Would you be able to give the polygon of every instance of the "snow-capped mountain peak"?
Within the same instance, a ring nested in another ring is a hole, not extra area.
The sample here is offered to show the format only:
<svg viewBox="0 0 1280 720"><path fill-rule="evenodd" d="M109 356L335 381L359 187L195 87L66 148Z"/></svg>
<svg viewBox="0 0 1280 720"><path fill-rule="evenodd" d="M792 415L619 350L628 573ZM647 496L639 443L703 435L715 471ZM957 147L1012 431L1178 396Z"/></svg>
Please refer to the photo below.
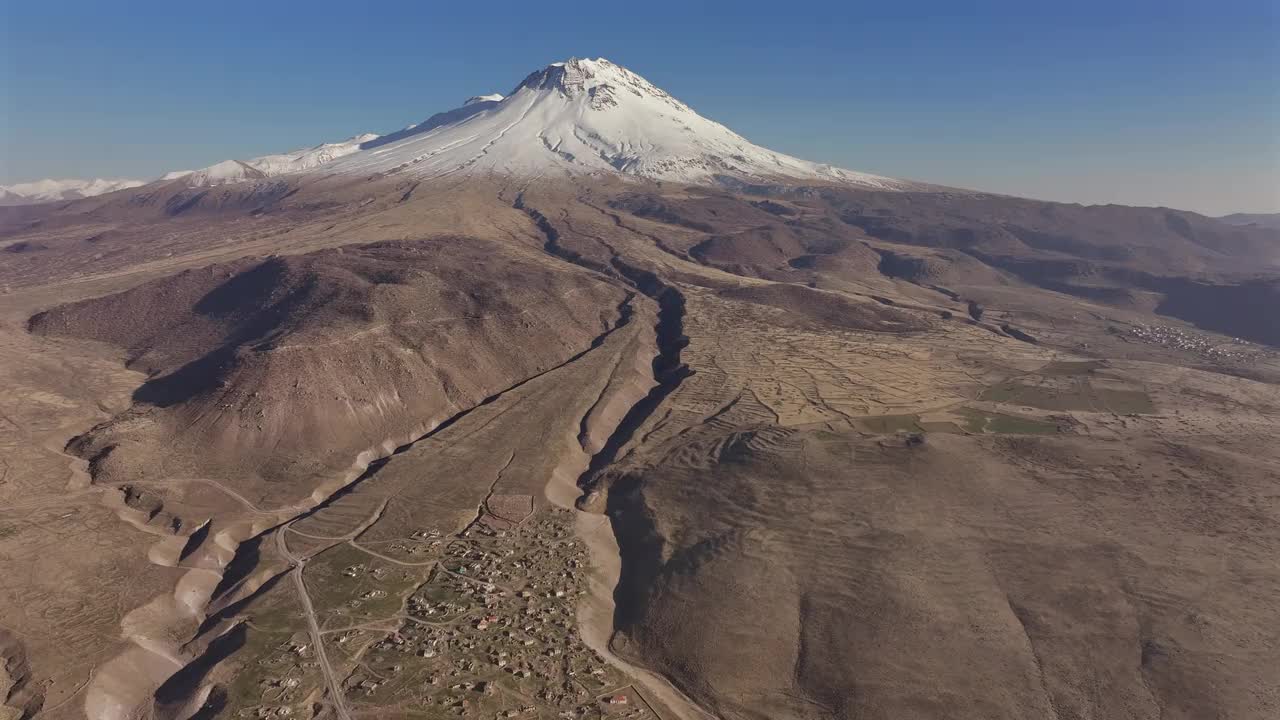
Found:
<svg viewBox="0 0 1280 720"><path fill-rule="evenodd" d="M822 181L854 184L881 189L908 189L911 183L805 161L755 145L724 126L706 118L639 75L605 59L573 59L549 65L530 74L509 93L472 96L461 106L384 136L360 135L338 142L245 160L229 160L194 172L166 175L191 186L232 183L298 173L403 175L425 180L459 173L538 177L607 174L690 183L715 183L730 178L749 181Z"/></svg>
<svg viewBox="0 0 1280 720"><path fill-rule="evenodd" d="M576 59L551 64L529 75L504 99L476 103L433 116L430 120L378 141L364 151L353 153L319 169L327 173L402 173L425 179L463 172L535 177L606 173L693 183L713 182L718 178L818 180L852 183L886 189L908 188L909 183L804 161L757 146L720 124L707 119L634 72L603 59Z"/></svg>
<svg viewBox="0 0 1280 720"><path fill-rule="evenodd" d="M617 92L627 92L637 97L654 99L669 105L675 112L692 112L690 108L640 76L603 58L589 59L573 58L567 61L554 63L528 76L513 93L525 88L556 91L571 99L584 94L590 99L589 108L599 110L618 105Z"/></svg>

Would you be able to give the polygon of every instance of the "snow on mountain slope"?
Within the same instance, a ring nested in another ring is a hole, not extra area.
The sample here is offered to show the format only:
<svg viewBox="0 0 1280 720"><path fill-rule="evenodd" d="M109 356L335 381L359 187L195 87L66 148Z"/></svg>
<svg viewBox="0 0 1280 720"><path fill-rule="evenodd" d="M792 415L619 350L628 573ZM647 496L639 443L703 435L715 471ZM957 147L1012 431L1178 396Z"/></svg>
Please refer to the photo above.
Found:
<svg viewBox="0 0 1280 720"><path fill-rule="evenodd" d="M532 177L609 172L654 179L702 183L721 175L757 179L792 179L837 181L884 189L905 189L912 184L797 159L753 144L719 124L705 118L638 75L606 60L573 59L553 64L528 76L510 95L497 101L483 98L374 143L320 168L325 173L404 173L428 179L460 172L488 172Z"/></svg>
<svg viewBox="0 0 1280 720"><path fill-rule="evenodd" d="M29 204L70 200L93 196L143 185L144 181L124 179L67 179L61 180L46 179L6 186L0 186L0 205Z"/></svg>
<svg viewBox="0 0 1280 720"><path fill-rule="evenodd" d="M308 170L360 150L361 146L378 138L377 134L362 134L334 143L328 143L279 154L274 154L243 160L227 160L196 171L179 171L166 174L161 180L181 179L190 186L214 185L247 180L259 179Z"/></svg>
<svg viewBox="0 0 1280 720"><path fill-rule="evenodd" d="M376 134L367 133L355 136L339 142L323 144L313 147L281 154L263 156L246 161L247 164L271 176L309 169L360 150L361 145L377 138Z"/></svg>
<svg viewBox="0 0 1280 720"><path fill-rule="evenodd" d="M253 161L226 160L196 171L186 173L176 178L193 187L198 186L215 185L246 180L263 179L269 175L248 163Z"/></svg>

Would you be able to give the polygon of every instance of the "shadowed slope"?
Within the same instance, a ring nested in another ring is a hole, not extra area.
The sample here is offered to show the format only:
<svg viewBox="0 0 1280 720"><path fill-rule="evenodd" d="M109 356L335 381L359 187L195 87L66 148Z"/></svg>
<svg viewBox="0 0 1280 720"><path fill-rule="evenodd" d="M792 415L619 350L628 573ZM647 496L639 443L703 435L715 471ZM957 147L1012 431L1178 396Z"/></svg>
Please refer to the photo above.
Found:
<svg viewBox="0 0 1280 720"><path fill-rule="evenodd" d="M203 268L146 284L120 294L56 308L31 318L32 332L103 340L129 349L130 365L151 375L135 395L136 409L76 441L77 451L95 460L99 476L119 481L153 476L160 470L144 458L166 449L166 472L202 473L232 479L238 486L253 486L244 475L289 482L277 491L296 493L303 478L349 463L356 453L392 438L404 438L449 408L465 407L514 382L552 366L589 346L616 318L623 291L564 266L531 261L474 238L445 238L415 243L382 244Z"/></svg>

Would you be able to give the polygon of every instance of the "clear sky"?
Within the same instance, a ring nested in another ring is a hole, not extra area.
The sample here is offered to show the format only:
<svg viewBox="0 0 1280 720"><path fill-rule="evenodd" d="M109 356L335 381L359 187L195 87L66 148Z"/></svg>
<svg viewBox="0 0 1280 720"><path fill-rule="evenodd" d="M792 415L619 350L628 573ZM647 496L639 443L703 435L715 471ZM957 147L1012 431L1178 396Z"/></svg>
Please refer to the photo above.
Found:
<svg viewBox="0 0 1280 720"><path fill-rule="evenodd" d="M508 91L533 69L570 56L605 57L629 68L755 142L797 156L881 174L1064 201L1165 205L1208 212L1280 211L1280 3L1275 0L1151 0L854 2L549 2L346 2L273 0L200 2L0 0L0 184L46 177L139 177L402 127L477 94Z"/></svg>

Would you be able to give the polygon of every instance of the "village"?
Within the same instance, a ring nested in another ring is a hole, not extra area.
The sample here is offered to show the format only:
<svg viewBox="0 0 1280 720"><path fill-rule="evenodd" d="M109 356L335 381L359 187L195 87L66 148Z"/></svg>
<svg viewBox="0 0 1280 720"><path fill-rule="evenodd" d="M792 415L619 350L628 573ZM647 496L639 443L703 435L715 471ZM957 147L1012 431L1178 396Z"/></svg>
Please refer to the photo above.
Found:
<svg viewBox="0 0 1280 720"><path fill-rule="evenodd" d="M626 676L583 642L577 627L577 603L587 592L586 547L572 534L573 512L554 508L535 511L522 521L511 521L486 512L459 535L451 537L434 528L418 529L408 539L394 541L387 550L415 561L400 568L389 556L372 555L362 562L347 563L319 596L319 608L326 608L324 643L329 661L342 672L341 693L352 714L377 712L379 717L446 718L545 718L586 719L661 718ZM323 685L315 681L317 663L304 633L296 633L262 662L270 668L259 681L259 702L240 707L237 718L295 717L306 711L300 701L317 699ZM361 610L370 607L392 608L388 600L400 608L378 619ZM354 542L341 547L339 557L349 561L362 546ZM426 576L419 585L403 585L414 569Z"/></svg>
<svg viewBox="0 0 1280 720"><path fill-rule="evenodd" d="M1219 361L1254 361L1266 353L1263 348L1240 338L1233 338L1227 342L1209 337L1185 328L1157 325L1137 325L1129 330L1129 335L1143 342L1197 354L1207 359Z"/></svg>

